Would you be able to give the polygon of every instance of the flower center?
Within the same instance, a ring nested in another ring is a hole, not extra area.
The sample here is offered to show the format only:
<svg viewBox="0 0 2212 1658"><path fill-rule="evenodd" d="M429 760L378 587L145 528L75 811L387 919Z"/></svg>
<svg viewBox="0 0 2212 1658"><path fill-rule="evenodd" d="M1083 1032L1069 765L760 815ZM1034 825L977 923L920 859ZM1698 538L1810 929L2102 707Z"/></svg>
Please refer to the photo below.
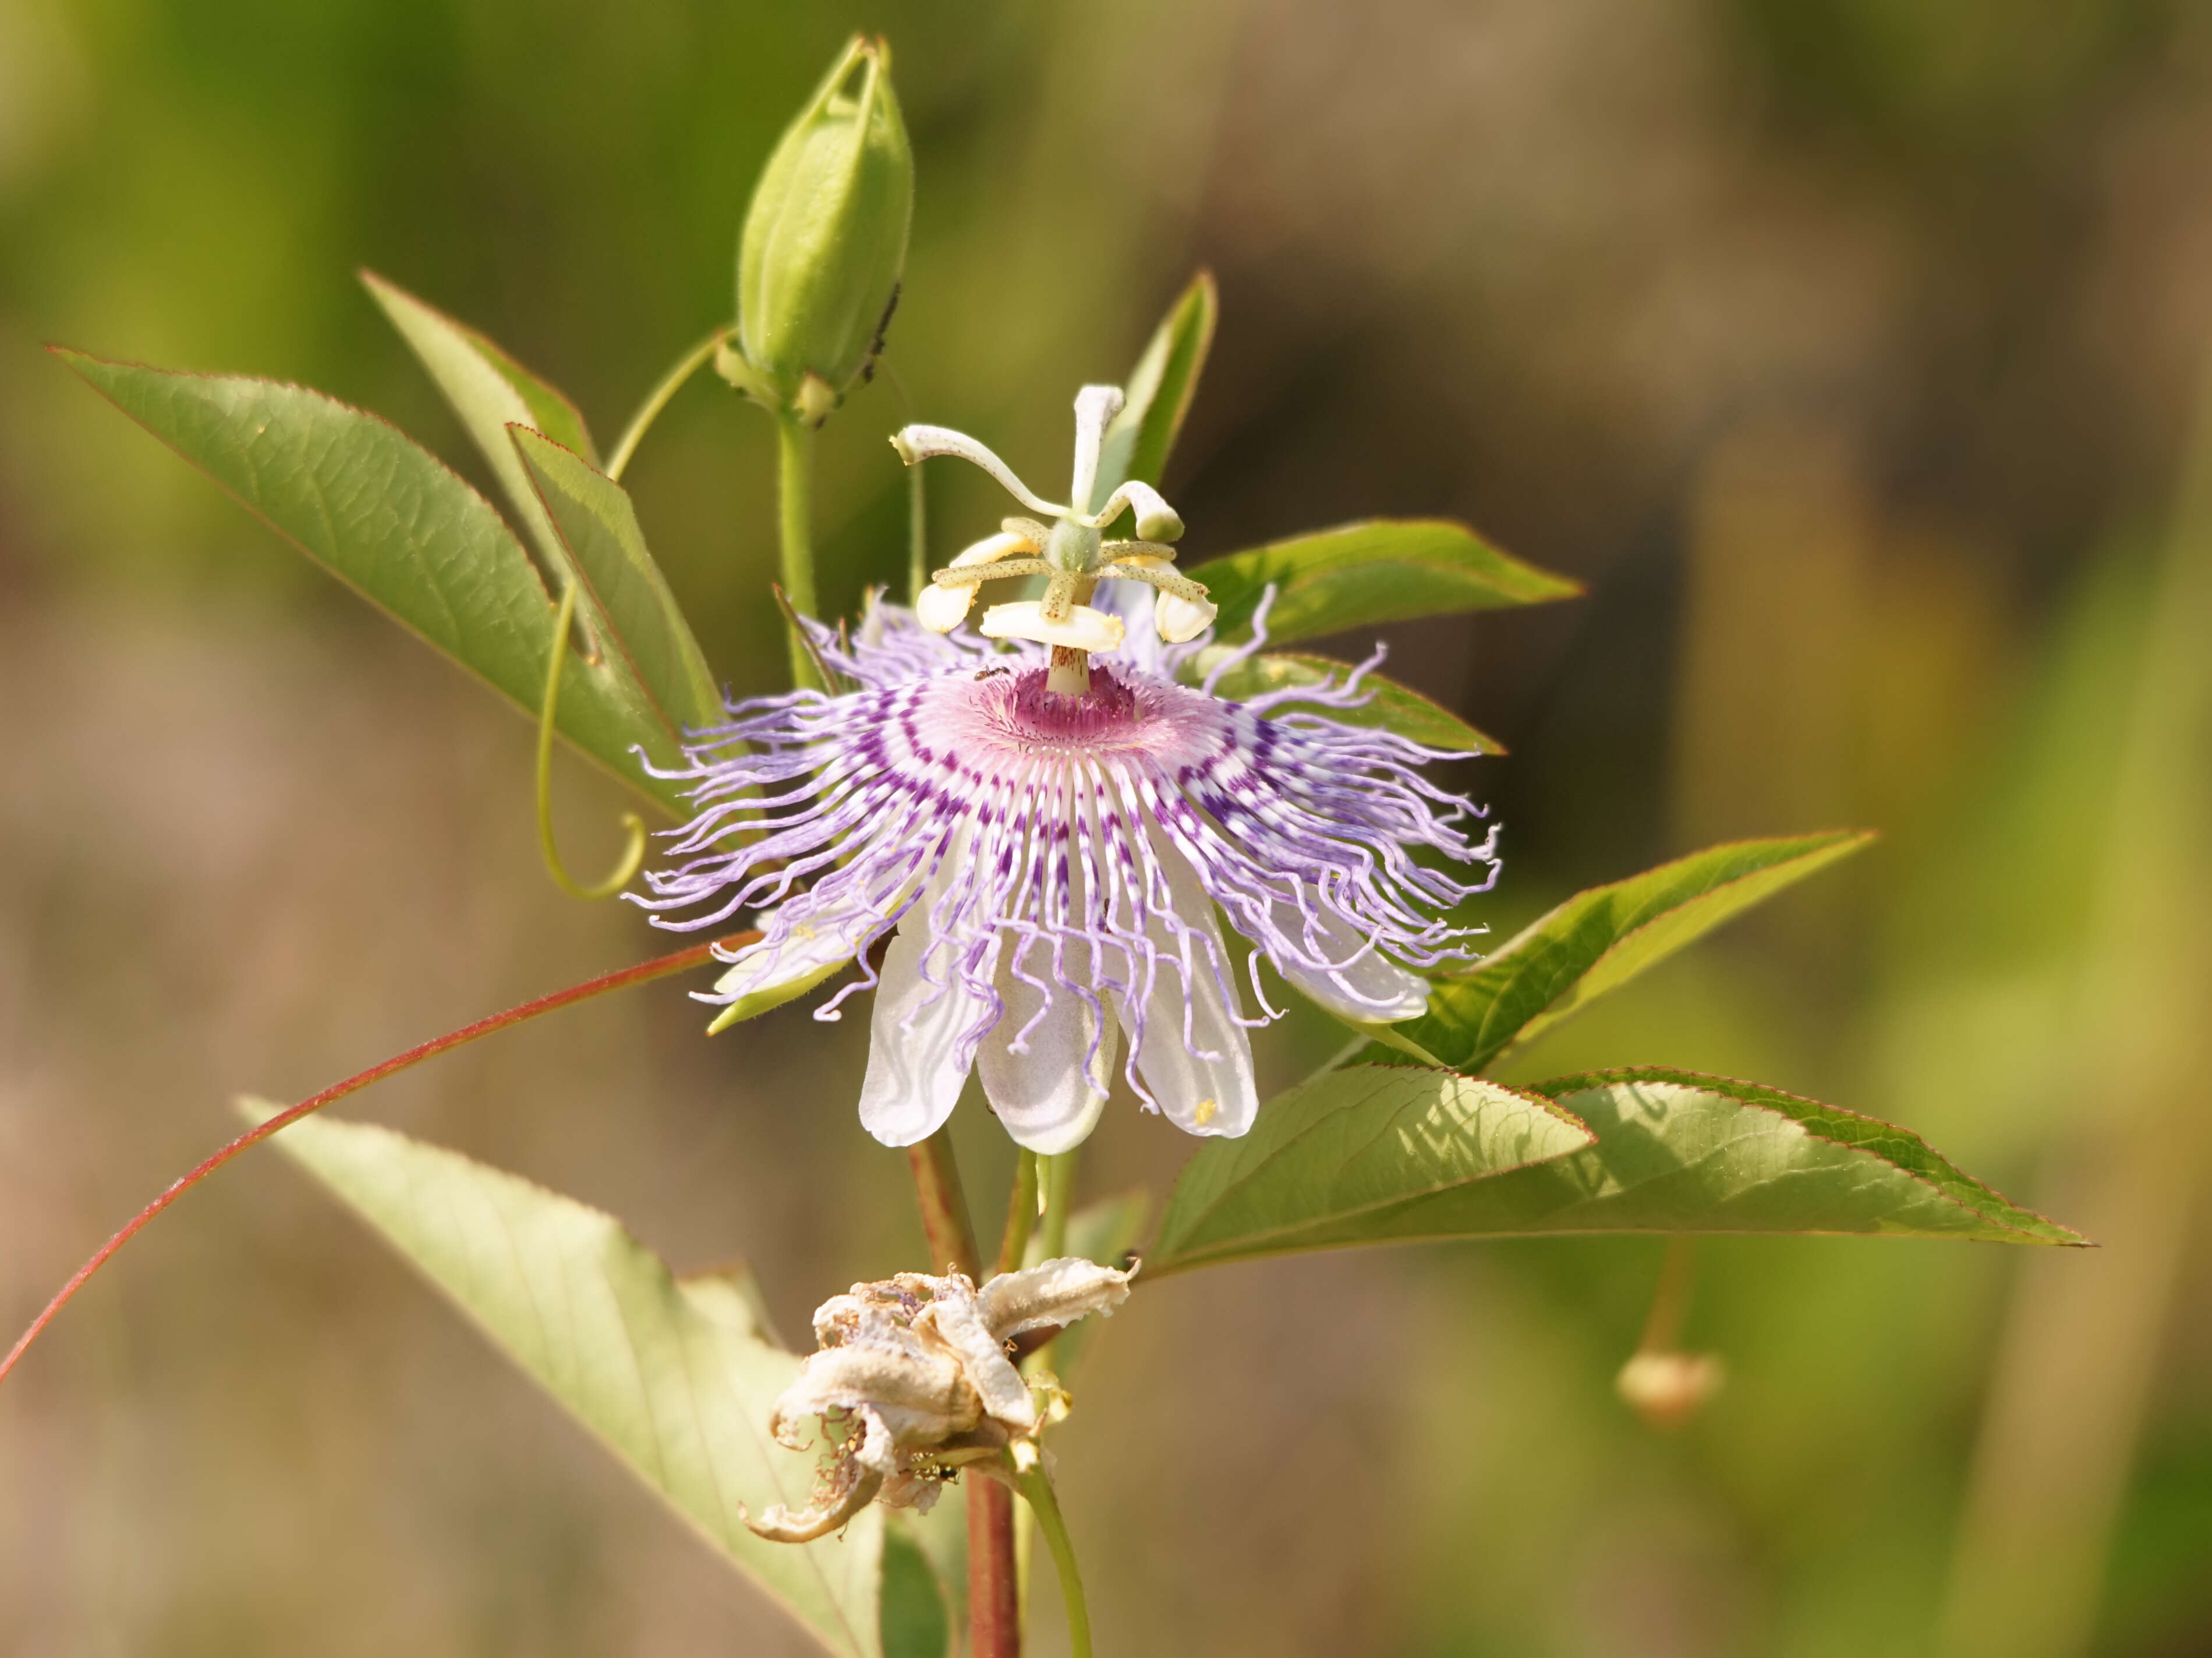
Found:
<svg viewBox="0 0 2212 1658"><path fill-rule="evenodd" d="M1048 689L1048 670L1036 667L1015 673L1005 714L1011 734L1018 741L1054 747L1088 748L1127 734L1144 716L1134 692L1102 664L1089 664L1090 689L1083 695L1064 695Z"/></svg>
<svg viewBox="0 0 2212 1658"><path fill-rule="evenodd" d="M917 733L938 757L993 777L1024 777L1038 764L1056 768L1096 760L1116 767L1130 763L1170 776L1203 762L1222 742L1220 712L1198 692L1139 674L1125 679L1096 660L1087 665L1091 689L1074 696L1050 689L1049 671L1041 665L941 681L916 713Z"/></svg>

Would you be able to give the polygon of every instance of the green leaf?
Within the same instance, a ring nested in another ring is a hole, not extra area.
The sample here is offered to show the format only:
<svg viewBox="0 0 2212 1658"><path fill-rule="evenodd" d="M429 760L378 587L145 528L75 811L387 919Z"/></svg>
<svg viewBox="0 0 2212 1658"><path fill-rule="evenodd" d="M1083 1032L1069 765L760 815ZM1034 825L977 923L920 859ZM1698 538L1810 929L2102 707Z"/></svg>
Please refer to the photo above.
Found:
<svg viewBox="0 0 2212 1658"><path fill-rule="evenodd" d="M1468 1072L1482 1070L1510 1045L1525 1042L1753 905L1871 842L1871 831L1835 831L1808 835L1739 842L1712 847L1622 881L1579 893L1543 916L1490 956L1474 972L1436 984L1426 1016L1394 1029L1433 1061ZM1362 1056L1390 1061L1373 1049Z"/></svg>
<svg viewBox="0 0 2212 1658"><path fill-rule="evenodd" d="M1201 270L1182 294L1154 333L1124 386L1124 407L1107 429L1091 507L1095 509L1122 483L1132 479L1158 485L1194 393L1213 340L1218 310L1218 289L1210 271Z"/></svg>
<svg viewBox="0 0 2212 1658"><path fill-rule="evenodd" d="M575 453L536 431L517 425L506 429L535 494L584 585L583 594L607 624L610 647L623 653L630 671L673 726L697 728L718 725L725 719L720 692L707 661L644 539L630 500L622 487Z"/></svg>
<svg viewBox="0 0 2212 1658"><path fill-rule="evenodd" d="M1218 610L1215 639L1232 645L1251 636L1253 615L1268 584L1278 592L1266 622L1268 640L1275 644L1420 616L1547 602L1575 596L1583 591L1579 584L1515 559L1493 548L1465 526L1452 521L1373 519L1307 534L1208 561L1186 573L1206 586Z"/></svg>
<svg viewBox="0 0 2212 1658"><path fill-rule="evenodd" d="M1503 755L1504 746L1423 695L1377 673L1369 672L1360 683L1372 695L1357 707L1332 708L1331 717L1341 724L1381 728L1431 747L1449 751ZM1235 701L1291 688L1346 683L1353 667L1316 655L1258 653L1229 669L1214 683L1215 694ZM1180 675L1188 683L1200 684L1238 647L1216 643L1185 659Z"/></svg>
<svg viewBox="0 0 2212 1658"><path fill-rule="evenodd" d="M722 708L713 675L643 538L627 494L597 471L596 452L580 414L563 395L527 371L493 342L370 271L361 278L439 386L498 478L523 529L556 581L580 580L580 617L594 653L615 653L669 732L720 722Z"/></svg>
<svg viewBox="0 0 2212 1658"><path fill-rule="evenodd" d="M1244 1138L1213 1140L1190 1159L1169 1197L1158 1241L1146 1259L1145 1275L1155 1276L1202 1264L1324 1247L1359 1236L1413 1199L1482 1184L1528 1163L1559 1157L1594 1143L1590 1133L1565 1112L1533 1094L1446 1071L1359 1066L1326 1073L1267 1103Z"/></svg>
<svg viewBox="0 0 2212 1658"><path fill-rule="evenodd" d="M534 428L596 465L596 453L580 415L563 395L533 375L493 342L371 271L362 270L360 278L436 383L494 472L535 545L557 566L558 557L550 525L507 436L507 427L518 423Z"/></svg>
<svg viewBox="0 0 2212 1658"><path fill-rule="evenodd" d="M1266 1253L1454 1238L1608 1232L1839 1234L1952 1238L2015 1243L2083 1245L2081 1236L2018 1206L1945 1161L1910 1131L1751 1083L1647 1067L1567 1077L1536 1084L1533 1091L1576 1115L1596 1137L1589 1148L1355 1217L1330 1228L1306 1230ZM1167 1272L1231 1255L1184 1255L1155 1269Z"/></svg>
<svg viewBox="0 0 2212 1658"><path fill-rule="evenodd" d="M536 568L494 508L447 467L386 422L313 391L255 379L182 374L108 361L57 347L57 355L121 409L205 472L270 526L394 618L472 671L536 722L557 609ZM678 817L689 815L675 783L646 776L630 750L639 745L663 768L681 762L675 735L618 653L601 652L598 660L573 660L565 673L558 714L560 732L587 755ZM593 605L593 626L605 625Z"/></svg>
<svg viewBox="0 0 2212 1658"><path fill-rule="evenodd" d="M837 1537L796 1546L757 1538L738 1516L776 1502L803 1508L814 1480L813 1458L776 1445L766 1426L775 1400L798 1372L799 1359L766 1339L750 1286L730 1274L680 1280L611 1217L513 1175L380 1127L319 1117L286 1128L276 1141L406 1257L549 1394L833 1652L872 1658L883 1652L877 1582L884 1552L883 1510L869 1507ZM913 1618L909 1560L896 1564L900 1619ZM241 1112L258 1122L280 1108L263 1101L241 1101Z"/></svg>
<svg viewBox="0 0 2212 1658"><path fill-rule="evenodd" d="M879 1626L882 1658L944 1658L951 1648L951 1632L947 1592L930 1557L907 1525L888 1521L883 1527ZM964 1507L961 1493L947 1493L936 1506L956 1510Z"/></svg>

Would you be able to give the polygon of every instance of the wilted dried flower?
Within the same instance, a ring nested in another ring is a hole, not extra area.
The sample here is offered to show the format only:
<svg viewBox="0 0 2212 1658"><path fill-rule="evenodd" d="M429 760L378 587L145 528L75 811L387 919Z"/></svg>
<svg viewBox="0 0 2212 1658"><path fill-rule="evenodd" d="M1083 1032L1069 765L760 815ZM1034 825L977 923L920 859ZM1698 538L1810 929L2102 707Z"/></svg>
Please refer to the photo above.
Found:
<svg viewBox="0 0 2212 1658"><path fill-rule="evenodd" d="M1130 1273L1070 1256L993 1278L979 1288L957 1271L941 1278L910 1273L857 1285L823 1304L813 1321L819 1347L778 1400L769 1425L780 1443L806 1449L805 1418L817 1418L835 1452L806 1509L794 1515L779 1504L746 1522L757 1534L778 1541L805 1542L842 1527L872 1500L927 1511L944 1482L968 1466L995 1474L1000 1452L1034 1437L1046 1413L1012 1360L1008 1344L1021 1333L1060 1327L1094 1312L1108 1315L1127 1297Z"/></svg>

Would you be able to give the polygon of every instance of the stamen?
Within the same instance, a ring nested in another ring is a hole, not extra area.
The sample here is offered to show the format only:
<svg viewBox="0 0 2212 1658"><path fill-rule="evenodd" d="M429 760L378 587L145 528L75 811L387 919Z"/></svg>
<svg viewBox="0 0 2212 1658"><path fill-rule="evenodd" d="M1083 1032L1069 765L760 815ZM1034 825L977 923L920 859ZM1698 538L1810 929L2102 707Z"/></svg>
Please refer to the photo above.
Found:
<svg viewBox="0 0 2212 1658"><path fill-rule="evenodd" d="M940 587L974 586L988 581L1003 579L1041 575L1048 577L1060 573L1042 557L1006 561L994 565L962 568L956 564L937 571L931 580Z"/></svg>
<svg viewBox="0 0 2212 1658"><path fill-rule="evenodd" d="M994 606L987 611L980 629L985 638L1024 640L1093 653L1109 652L1121 645L1125 629L1120 618L1087 605L1072 604L1064 620L1048 619L1039 601L1021 601Z"/></svg>

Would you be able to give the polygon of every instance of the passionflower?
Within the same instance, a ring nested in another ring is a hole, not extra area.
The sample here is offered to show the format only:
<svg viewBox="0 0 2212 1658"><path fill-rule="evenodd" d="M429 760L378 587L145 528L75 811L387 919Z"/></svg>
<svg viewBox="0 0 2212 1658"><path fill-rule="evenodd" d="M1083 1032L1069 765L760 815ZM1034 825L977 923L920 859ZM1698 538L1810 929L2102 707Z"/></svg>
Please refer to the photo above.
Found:
<svg viewBox="0 0 2212 1658"><path fill-rule="evenodd" d="M686 750L696 817L674 835L673 865L647 876L660 925L695 929L757 909L763 938L737 952L709 999L726 1006L714 1028L802 993L856 960L862 973L816 1011L828 1019L858 990L877 990L860 1120L880 1141L908 1145L943 1125L972 1071L1012 1138L1041 1154L1067 1151L1092 1130L1119 1065L1139 1099L1194 1134L1242 1135L1258 1109L1248 1027L1274 1018L1258 961L1333 1014L1361 1026L1412 1017L1426 1005L1425 971L1471 959L1470 935L1442 914L1495 879L1494 833L1471 838L1476 808L1426 781L1417 768L1446 754L1336 715L1365 701L1361 677L1232 701L1203 686L1176 681L1213 614L1203 587L1170 566L1181 519L1149 486L1125 483L1092 513L1040 500L980 442L943 428L909 427L896 440L908 460L954 454L982 466L1050 524L1018 519L939 571L917 613L874 601L854 636L811 628L817 654L844 687L744 701ZM1079 394L1073 502L1089 501L1118 392L1091 386ZM1042 574L1046 597L991 606L977 638L957 629L982 580ZM1125 602L1091 603L1108 582L1157 595L1152 617L1131 629ZM1102 531L1132 507L1141 542L1106 542ZM1251 947L1240 964L1223 938L1216 907ZM871 947L893 933L878 968Z"/></svg>

